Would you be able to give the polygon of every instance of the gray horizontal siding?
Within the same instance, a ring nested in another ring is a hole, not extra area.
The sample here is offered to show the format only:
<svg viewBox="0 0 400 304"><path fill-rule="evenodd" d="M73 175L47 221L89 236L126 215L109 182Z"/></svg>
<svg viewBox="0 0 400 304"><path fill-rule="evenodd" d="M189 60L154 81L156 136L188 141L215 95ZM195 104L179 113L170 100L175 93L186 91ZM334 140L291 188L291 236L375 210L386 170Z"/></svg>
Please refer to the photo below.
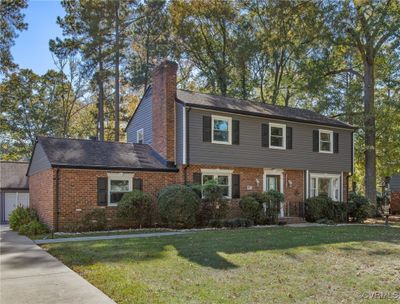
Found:
<svg viewBox="0 0 400 304"><path fill-rule="evenodd" d="M278 168L310 170L325 172L330 172L351 171L351 131L326 127L321 127L314 125L273 120L241 115L214 113L217 115L229 116L240 121L240 145L231 145L215 144L202 141L202 115L211 116L212 112L193 108L189 113L189 156L191 164L208 164L247 167ZM275 122L282 123L293 128L293 150L282 150L267 148L261 146L261 123ZM318 128L332 130L339 133L339 153L335 154L328 154L313 152L312 139L313 141L312 131Z"/></svg>
<svg viewBox="0 0 400 304"><path fill-rule="evenodd" d="M183 122L183 117L185 109L184 108L182 104L176 103L176 161L178 165L179 165L183 163L183 141L184 143L183 136L183 127L184 129Z"/></svg>
<svg viewBox="0 0 400 304"><path fill-rule="evenodd" d="M151 90L148 90L146 94L138 106L138 108L135 113L126 130L127 134L127 143L137 143L137 131L143 128L144 130L144 144L152 144L152 107Z"/></svg>
<svg viewBox="0 0 400 304"><path fill-rule="evenodd" d="M35 144L35 149L32 158L29 170L28 175L29 176L51 168L51 165L45 153L43 148L40 143Z"/></svg>
<svg viewBox="0 0 400 304"><path fill-rule="evenodd" d="M400 174L396 174L391 177L390 184L390 190L393 192L400 192Z"/></svg>

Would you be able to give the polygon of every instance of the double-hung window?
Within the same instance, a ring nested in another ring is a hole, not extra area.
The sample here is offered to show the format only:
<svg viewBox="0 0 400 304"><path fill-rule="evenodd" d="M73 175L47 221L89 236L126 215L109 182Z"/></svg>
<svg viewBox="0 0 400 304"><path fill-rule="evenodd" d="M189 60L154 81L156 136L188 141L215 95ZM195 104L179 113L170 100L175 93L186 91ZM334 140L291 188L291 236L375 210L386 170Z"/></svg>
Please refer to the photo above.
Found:
<svg viewBox="0 0 400 304"><path fill-rule="evenodd" d="M207 182L214 179L217 184L222 190L222 192L225 197L229 198L231 197L232 189L232 175L230 170L226 170L210 171L206 169L202 171L202 186L204 186Z"/></svg>
<svg viewBox="0 0 400 304"><path fill-rule="evenodd" d="M340 201L340 176L319 175L315 174L311 174L310 187L310 196L313 197L321 195L325 195L329 197L335 201Z"/></svg>
<svg viewBox="0 0 400 304"><path fill-rule="evenodd" d="M137 129L137 143L142 144L144 143L144 131L143 129L139 129L138 131Z"/></svg>
<svg viewBox="0 0 400 304"><path fill-rule="evenodd" d="M269 144L270 148L282 149L286 149L286 125L282 124L269 123L269 133L270 135L269 140Z"/></svg>
<svg viewBox="0 0 400 304"><path fill-rule="evenodd" d="M333 151L333 132L328 130L319 130L319 151L323 153L332 153Z"/></svg>
<svg viewBox="0 0 400 304"><path fill-rule="evenodd" d="M212 118L212 143L227 144L231 144L232 132L232 120L230 117L218 116L213 115Z"/></svg>
<svg viewBox="0 0 400 304"><path fill-rule="evenodd" d="M108 176L108 201L110 206L116 206L117 204L125 193L128 192L132 191L132 181L133 175L131 174L114 174L110 173Z"/></svg>

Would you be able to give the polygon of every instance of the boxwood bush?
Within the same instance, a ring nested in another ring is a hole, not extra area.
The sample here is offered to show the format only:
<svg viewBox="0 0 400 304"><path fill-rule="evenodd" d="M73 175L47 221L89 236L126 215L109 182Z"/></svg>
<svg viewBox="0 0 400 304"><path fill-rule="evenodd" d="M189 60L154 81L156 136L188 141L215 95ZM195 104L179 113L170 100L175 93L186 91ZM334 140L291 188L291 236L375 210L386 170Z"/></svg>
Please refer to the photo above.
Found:
<svg viewBox="0 0 400 304"><path fill-rule="evenodd" d="M157 201L159 211L161 218L168 226L177 228L192 227L196 224L196 216L199 210L200 198L191 188L185 185L171 185L160 191Z"/></svg>
<svg viewBox="0 0 400 304"><path fill-rule="evenodd" d="M241 198L239 202L239 206L242 212L242 215L246 218L251 220L254 222L258 222L261 216L262 216L262 210L263 212L262 204L253 196L255 195L246 195Z"/></svg>
<svg viewBox="0 0 400 304"><path fill-rule="evenodd" d="M348 213L350 218L351 216L352 221L357 222L362 222L366 219L367 219L372 209L373 209L367 198L361 195L355 193L351 193L348 208Z"/></svg>
<svg viewBox="0 0 400 304"><path fill-rule="evenodd" d="M317 220L324 219L334 219L333 203L332 199L325 195L321 195L319 196L313 197L306 200L305 219L309 222L316 222Z"/></svg>
<svg viewBox="0 0 400 304"><path fill-rule="evenodd" d="M125 193L122 198L118 203L117 208L117 217L133 221L141 227L151 225L151 219L152 203L153 201L150 195L146 193L139 190L134 190L131 192Z"/></svg>

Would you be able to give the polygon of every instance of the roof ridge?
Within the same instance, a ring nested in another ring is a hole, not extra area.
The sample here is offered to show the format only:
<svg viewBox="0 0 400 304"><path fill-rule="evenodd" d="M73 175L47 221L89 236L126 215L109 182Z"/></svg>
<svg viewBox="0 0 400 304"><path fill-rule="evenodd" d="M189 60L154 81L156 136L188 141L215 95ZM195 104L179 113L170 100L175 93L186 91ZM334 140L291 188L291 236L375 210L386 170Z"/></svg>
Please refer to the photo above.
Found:
<svg viewBox="0 0 400 304"><path fill-rule="evenodd" d="M201 92L193 91L185 89L178 89L178 90L187 92L191 93L207 95L220 98L225 98L232 99L239 102L254 103L261 105L272 106L270 107L288 108L302 110L306 110L315 113L320 114L318 113L308 109L298 108L290 106L277 105L266 103L256 100L244 99L235 97L219 95L210 93Z"/></svg>

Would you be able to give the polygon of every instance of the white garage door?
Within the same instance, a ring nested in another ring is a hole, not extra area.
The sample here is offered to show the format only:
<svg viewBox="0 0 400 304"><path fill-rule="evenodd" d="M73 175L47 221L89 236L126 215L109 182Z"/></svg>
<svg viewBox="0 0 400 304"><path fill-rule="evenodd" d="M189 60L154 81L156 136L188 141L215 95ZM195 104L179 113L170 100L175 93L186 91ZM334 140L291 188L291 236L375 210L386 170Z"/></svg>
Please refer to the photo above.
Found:
<svg viewBox="0 0 400 304"><path fill-rule="evenodd" d="M8 221L9 215L18 205L20 205L24 207L28 207L29 205L29 193L20 193L16 192L18 193L5 193L5 220Z"/></svg>

